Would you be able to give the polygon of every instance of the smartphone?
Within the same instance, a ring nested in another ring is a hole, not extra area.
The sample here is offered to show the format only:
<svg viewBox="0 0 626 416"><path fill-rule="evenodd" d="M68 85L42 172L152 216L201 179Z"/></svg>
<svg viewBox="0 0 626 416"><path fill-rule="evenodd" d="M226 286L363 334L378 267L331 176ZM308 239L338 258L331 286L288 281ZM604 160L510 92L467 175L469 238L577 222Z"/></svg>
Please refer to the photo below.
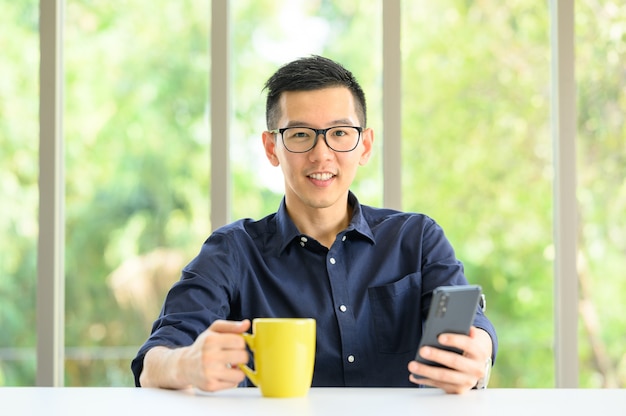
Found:
<svg viewBox="0 0 626 416"><path fill-rule="evenodd" d="M424 359L419 354L419 349L427 345L461 354L463 352L455 348L441 345L437 339L440 334L445 333L469 334L469 331L477 310L482 291L480 286L476 285L464 285L462 286L443 286L436 288L433 292L432 300L427 318L424 324L422 337L416 355L415 360L425 364L442 367L441 364Z"/></svg>

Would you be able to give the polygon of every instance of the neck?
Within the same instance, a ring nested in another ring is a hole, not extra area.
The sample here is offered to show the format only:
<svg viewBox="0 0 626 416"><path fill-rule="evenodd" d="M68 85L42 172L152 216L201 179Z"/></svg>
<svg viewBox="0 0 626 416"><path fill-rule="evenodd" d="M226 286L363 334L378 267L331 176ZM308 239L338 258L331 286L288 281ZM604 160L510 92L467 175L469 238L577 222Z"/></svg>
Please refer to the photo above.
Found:
<svg viewBox="0 0 626 416"><path fill-rule="evenodd" d="M287 210L292 220L300 232L314 238L327 248L331 247L338 233L347 228L352 216L352 208L345 199L345 204L340 207L333 206L324 208L310 208L301 210L297 209L291 210L287 205Z"/></svg>

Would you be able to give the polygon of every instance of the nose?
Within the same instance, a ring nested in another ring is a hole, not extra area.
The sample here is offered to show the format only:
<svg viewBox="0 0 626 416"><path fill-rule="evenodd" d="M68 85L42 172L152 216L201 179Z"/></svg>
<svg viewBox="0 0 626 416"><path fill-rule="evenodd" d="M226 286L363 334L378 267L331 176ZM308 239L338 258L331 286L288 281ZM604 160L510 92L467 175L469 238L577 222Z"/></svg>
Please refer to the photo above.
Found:
<svg viewBox="0 0 626 416"><path fill-rule="evenodd" d="M319 133L317 136L317 141L314 146L309 152L311 159L315 160L329 158L334 152L328 145L326 142L326 138L325 133Z"/></svg>

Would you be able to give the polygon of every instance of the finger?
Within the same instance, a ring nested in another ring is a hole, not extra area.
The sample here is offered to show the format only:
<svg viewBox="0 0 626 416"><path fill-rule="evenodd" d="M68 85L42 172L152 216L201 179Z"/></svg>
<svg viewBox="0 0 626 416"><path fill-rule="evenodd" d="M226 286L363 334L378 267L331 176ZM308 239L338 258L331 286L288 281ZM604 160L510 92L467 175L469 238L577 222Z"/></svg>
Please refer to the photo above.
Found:
<svg viewBox="0 0 626 416"><path fill-rule="evenodd" d="M244 380L245 376L244 372L236 365L228 363L223 366L223 370L218 373L217 377L220 381L225 382L231 383L235 385L239 384L240 382Z"/></svg>
<svg viewBox="0 0 626 416"><path fill-rule="evenodd" d="M449 368L429 365L412 361L408 365L409 370L414 376L417 379L424 378L436 382L443 382L456 383L463 382L466 377L460 372Z"/></svg>
<svg viewBox="0 0 626 416"><path fill-rule="evenodd" d="M427 379L423 379L415 378L412 374L410 377L410 381L414 383L422 385L441 389L445 391L446 393L459 394L469 390L474 386L468 383L458 384L449 383Z"/></svg>
<svg viewBox="0 0 626 416"><path fill-rule="evenodd" d="M437 366L429 366L422 363L413 362L410 366L410 371L423 377L432 380L436 383L442 382L453 385L466 385L471 388L475 385L477 380L484 374L484 362L477 358L472 358L455 353L440 349L431 347L423 347L420 351L420 355L428 360L445 366L444 368ZM436 386L442 387L440 384Z"/></svg>
<svg viewBox="0 0 626 416"><path fill-rule="evenodd" d="M234 352L230 351L225 353L219 365L219 370L214 372L218 380L236 385L245 379L245 373L239 368L239 365L248 363L248 356L247 351L240 351Z"/></svg>
<svg viewBox="0 0 626 416"><path fill-rule="evenodd" d="M457 349L462 351L464 356L475 356L481 352L478 347L472 338L466 335L447 333L443 333L438 336L438 342L442 345L449 347L453 347Z"/></svg>
<svg viewBox="0 0 626 416"><path fill-rule="evenodd" d="M232 368L237 369L239 364L247 364L249 361L249 353L245 350L228 350L224 351L222 360L221 360L226 368Z"/></svg>
<svg viewBox="0 0 626 416"><path fill-rule="evenodd" d="M214 351L212 354L203 356L202 369L202 375L197 385L204 390L215 391L220 388L224 388L224 383L228 384L228 387L234 387L245 378L245 374L236 366L240 363L247 362L247 351L223 351Z"/></svg>
<svg viewBox="0 0 626 416"><path fill-rule="evenodd" d="M448 333L441 334L438 338L438 341L443 345L453 347L463 351L464 355L470 357L479 358L482 362L491 354L491 340L489 336L485 331L472 326L468 335Z"/></svg>
<svg viewBox="0 0 626 416"><path fill-rule="evenodd" d="M206 383L195 386L201 390L212 392L233 388L238 386L237 385L244 379L243 372L242 373L241 379L225 379L213 378L207 381Z"/></svg>
<svg viewBox="0 0 626 416"><path fill-rule="evenodd" d="M202 347L203 354L206 354L206 358L212 361L216 361L219 363L224 363L228 361L224 359L223 354L228 351L237 351L246 352L246 344L242 335L234 333L229 333L209 332L208 336L204 337L202 343Z"/></svg>
<svg viewBox="0 0 626 416"><path fill-rule="evenodd" d="M440 367L430 366L412 361L407 368L411 374L409 377L410 381L417 384L440 388L449 393L459 393L463 391L471 389L475 384L475 380L471 376L452 370Z"/></svg>
<svg viewBox="0 0 626 416"><path fill-rule="evenodd" d="M433 347L426 346L421 348L419 351L420 356L425 359L434 362L451 369L463 372L468 372L468 369L474 370L476 366L473 362L472 358L453 352ZM440 367L432 367L436 369Z"/></svg>
<svg viewBox="0 0 626 416"><path fill-rule="evenodd" d="M247 331L250 327L250 320L246 319L240 321L218 320L212 323L209 329L214 332L225 333L232 333L239 334Z"/></svg>
<svg viewBox="0 0 626 416"><path fill-rule="evenodd" d="M203 364L205 369L209 375L214 373L219 374L226 370L235 369L241 364L245 364L249 362L249 354L245 347L245 343L240 335L232 334L219 334L220 344L212 343L206 343L203 356ZM225 339L231 339L236 342L231 343L225 342ZM212 338L217 338L217 336Z"/></svg>

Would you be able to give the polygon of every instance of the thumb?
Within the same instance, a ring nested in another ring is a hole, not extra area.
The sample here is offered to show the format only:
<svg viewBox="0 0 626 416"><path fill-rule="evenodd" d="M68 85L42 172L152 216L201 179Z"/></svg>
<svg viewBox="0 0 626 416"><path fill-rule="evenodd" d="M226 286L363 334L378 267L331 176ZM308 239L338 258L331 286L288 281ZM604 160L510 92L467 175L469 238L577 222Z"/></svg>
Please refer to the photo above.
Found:
<svg viewBox="0 0 626 416"><path fill-rule="evenodd" d="M218 320L214 322L210 325L209 330L219 333L242 333L247 331L250 327L250 320L246 319L240 321Z"/></svg>

